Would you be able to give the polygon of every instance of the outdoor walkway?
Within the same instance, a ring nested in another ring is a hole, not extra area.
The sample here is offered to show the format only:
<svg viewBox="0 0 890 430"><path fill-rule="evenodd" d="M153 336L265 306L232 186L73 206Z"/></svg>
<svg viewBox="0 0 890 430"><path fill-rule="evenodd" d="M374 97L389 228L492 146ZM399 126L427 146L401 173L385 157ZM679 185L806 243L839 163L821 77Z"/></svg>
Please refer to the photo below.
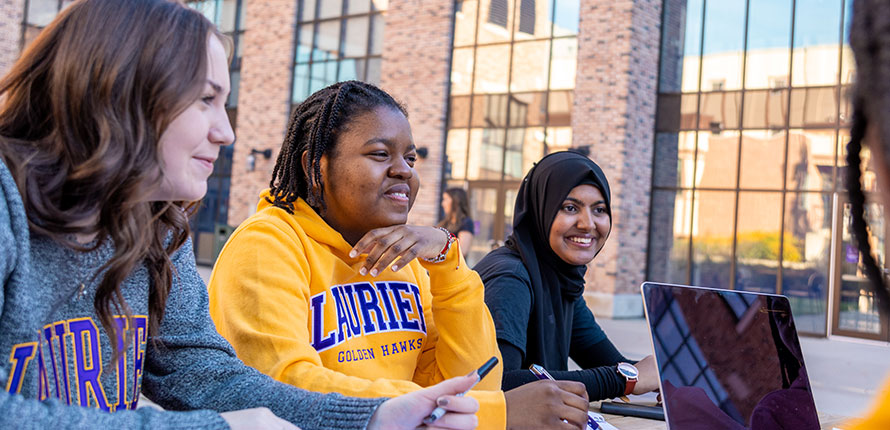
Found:
<svg viewBox="0 0 890 430"><path fill-rule="evenodd" d="M861 416L871 404L881 385L890 375L890 344L873 342L868 342L845 338L836 338L832 339L801 337L801 345L818 411L832 415ZM651 344L645 319L622 319L616 320L600 318L598 322L621 352L630 358L639 359L651 353ZM199 266L199 272L206 282L210 275L210 268Z"/></svg>

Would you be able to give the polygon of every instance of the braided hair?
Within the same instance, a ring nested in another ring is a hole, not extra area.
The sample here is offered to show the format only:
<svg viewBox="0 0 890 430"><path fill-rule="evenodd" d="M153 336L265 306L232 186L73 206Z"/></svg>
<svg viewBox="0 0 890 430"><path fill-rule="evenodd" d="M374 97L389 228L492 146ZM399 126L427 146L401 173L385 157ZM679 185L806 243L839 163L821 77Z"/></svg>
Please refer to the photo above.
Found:
<svg viewBox="0 0 890 430"><path fill-rule="evenodd" d="M853 234L863 258L864 270L871 283L879 309L890 316L890 294L882 272L872 253L867 223L864 217L865 196L861 184L862 171L860 154L868 126L876 127L869 135L876 137L868 142L874 152L880 151L886 163L890 161L890 128L884 124L890 117L890 31L890 3L885 0L855 0L850 37L850 43L855 55L857 76L853 99L853 121L847 157L847 183L850 199Z"/></svg>
<svg viewBox="0 0 890 430"><path fill-rule="evenodd" d="M323 212L326 207L324 200L324 187L320 167L320 160L323 155L333 156L338 134L344 132L348 127L351 119L357 115L369 112L378 107L388 107L396 109L407 117L407 110L386 92L371 84L358 81L346 81L331 85L314 93L295 108L291 116L287 132L272 175L270 196L266 198L270 203L292 214L294 201L301 197L317 211ZM309 163L304 169L302 159L303 153L308 153Z"/></svg>

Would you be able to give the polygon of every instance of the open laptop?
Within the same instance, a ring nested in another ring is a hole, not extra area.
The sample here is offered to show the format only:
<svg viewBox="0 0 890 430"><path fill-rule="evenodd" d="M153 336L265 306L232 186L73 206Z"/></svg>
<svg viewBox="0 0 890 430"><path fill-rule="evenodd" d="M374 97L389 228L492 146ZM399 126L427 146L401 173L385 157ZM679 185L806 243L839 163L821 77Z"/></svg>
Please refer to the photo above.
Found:
<svg viewBox="0 0 890 430"><path fill-rule="evenodd" d="M641 285L646 317L649 325L658 367L668 429L699 430L725 430L819 429L818 417L788 299L785 296L646 282Z"/></svg>

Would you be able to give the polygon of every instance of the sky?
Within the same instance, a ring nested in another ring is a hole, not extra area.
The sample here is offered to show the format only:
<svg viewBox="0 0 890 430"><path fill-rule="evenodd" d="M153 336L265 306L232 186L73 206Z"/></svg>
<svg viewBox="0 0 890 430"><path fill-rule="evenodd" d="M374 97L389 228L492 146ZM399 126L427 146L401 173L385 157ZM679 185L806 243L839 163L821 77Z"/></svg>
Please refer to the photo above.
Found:
<svg viewBox="0 0 890 430"><path fill-rule="evenodd" d="M744 29L746 6L746 0L687 0L687 9L685 51L686 55L697 55L701 41L702 8L706 7L704 32L705 36L704 54L710 54L743 50L744 44ZM794 46L799 47L837 43L840 39L840 19L843 7L847 8L844 18L846 29L849 21L849 8L852 1L846 0L847 6L843 5L844 0L796 0L794 26ZM748 50L757 49L789 47L791 38L792 14L792 0L749 0L748 11L749 30L748 39Z"/></svg>

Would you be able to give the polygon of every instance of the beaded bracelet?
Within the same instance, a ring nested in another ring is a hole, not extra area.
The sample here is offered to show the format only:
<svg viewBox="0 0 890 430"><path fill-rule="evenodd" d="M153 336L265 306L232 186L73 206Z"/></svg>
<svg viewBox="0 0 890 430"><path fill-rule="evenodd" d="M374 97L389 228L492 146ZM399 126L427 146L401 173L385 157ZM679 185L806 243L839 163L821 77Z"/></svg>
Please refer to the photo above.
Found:
<svg viewBox="0 0 890 430"><path fill-rule="evenodd" d="M447 240L446 244L440 253L436 257L432 258L421 258L425 261L432 263L438 263L444 261L452 245L456 240L456 236L443 227L436 227L440 230L444 232L447 236Z"/></svg>

